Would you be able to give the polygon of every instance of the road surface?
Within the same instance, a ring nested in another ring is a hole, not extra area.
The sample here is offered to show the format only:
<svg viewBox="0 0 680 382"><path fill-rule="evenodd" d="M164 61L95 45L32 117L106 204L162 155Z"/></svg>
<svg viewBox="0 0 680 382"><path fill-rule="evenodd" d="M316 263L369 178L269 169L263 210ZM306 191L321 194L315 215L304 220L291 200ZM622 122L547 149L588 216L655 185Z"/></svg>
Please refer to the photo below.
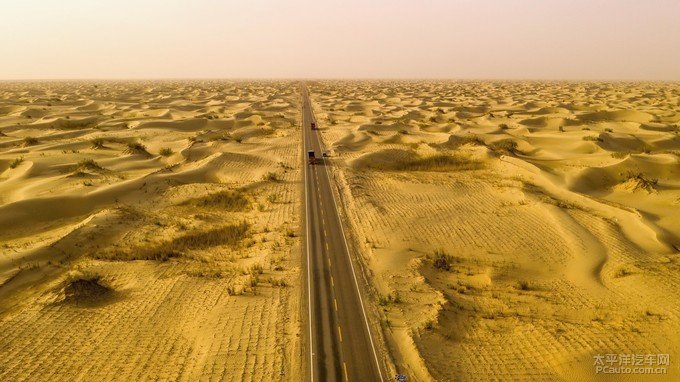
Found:
<svg viewBox="0 0 680 382"><path fill-rule="evenodd" d="M350 257L344 232L339 216L326 161L322 156L321 141L318 132L311 130L311 123L314 119L306 86L302 85L303 110L302 117L303 142L305 161L305 190L307 281L308 301L310 380L315 381L384 381L375 345L366 316L355 268ZM316 165L307 165L307 150L314 150L319 161Z"/></svg>

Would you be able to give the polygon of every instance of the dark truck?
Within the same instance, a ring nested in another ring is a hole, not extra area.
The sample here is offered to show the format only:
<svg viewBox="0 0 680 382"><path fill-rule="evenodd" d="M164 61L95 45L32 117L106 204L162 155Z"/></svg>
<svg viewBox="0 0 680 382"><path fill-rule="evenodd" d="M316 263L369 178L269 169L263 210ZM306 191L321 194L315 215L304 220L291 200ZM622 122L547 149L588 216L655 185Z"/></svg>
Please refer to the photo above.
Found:
<svg viewBox="0 0 680 382"><path fill-rule="evenodd" d="M308 153L308 161L310 165L314 165L316 162L315 152L313 150L309 150Z"/></svg>
<svg viewBox="0 0 680 382"><path fill-rule="evenodd" d="M316 129L316 124L315 122L311 122L311 128L312 130L316 130L317 128Z"/></svg>

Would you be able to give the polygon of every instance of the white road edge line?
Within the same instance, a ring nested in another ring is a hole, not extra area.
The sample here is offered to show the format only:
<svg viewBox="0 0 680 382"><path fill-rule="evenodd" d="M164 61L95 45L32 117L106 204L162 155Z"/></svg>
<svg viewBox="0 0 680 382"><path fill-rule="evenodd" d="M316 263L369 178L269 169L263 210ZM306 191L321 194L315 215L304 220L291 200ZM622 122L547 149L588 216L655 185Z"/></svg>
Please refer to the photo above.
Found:
<svg viewBox="0 0 680 382"><path fill-rule="evenodd" d="M374 343L372 338L372 334L365 310L363 301L357 279L352 259L349 253L349 248L343 226L342 221L338 214L339 225L340 225L347 256L348 256L357 293L359 297L363 316L369 336L369 339L381 382L384 381L380 365ZM326 174L331 189L332 197L337 213L339 211L334 192L328 169L324 166L324 171ZM312 105L310 100L309 105L310 113L314 122L317 122L314 116ZM320 139L318 131L317 130L316 137L320 147L323 151L324 147ZM322 160L325 166L326 162L326 158L322 156ZM309 94L307 91L307 97L309 100Z"/></svg>
<svg viewBox="0 0 680 382"><path fill-rule="evenodd" d="M311 278L311 264L310 247L309 243L310 241L309 206L308 190L307 189L308 167L306 163L304 154L306 150L306 145L304 119L304 107L305 103L303 99L302 108L301 128L302 134L303 157L304 175L305 204L306 216L305 223L307 236L305 241L305 245L307 250L307 275L308 297L308 314L309 338L310 342L309 346L310 366L310 378L311 382L314 382L313 342L312 317Z"/></svg>

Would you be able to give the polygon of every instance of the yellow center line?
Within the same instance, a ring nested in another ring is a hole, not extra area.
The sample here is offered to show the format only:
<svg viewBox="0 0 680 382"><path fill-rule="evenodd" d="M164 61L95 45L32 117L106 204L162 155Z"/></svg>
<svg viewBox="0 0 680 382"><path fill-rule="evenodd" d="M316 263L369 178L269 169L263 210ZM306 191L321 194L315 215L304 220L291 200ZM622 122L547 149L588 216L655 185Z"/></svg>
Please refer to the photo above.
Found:
<svg viewBox="0 0 680 382"><path fill-rule="evenodd" d="M331 262L330 258L326 258L328 259L328 265L330 269L331 266Z"/></svg>
<svg viewBox="0 0 680 382"><path fill-rule="evenodd" d="M339 325L337 326L339 335L340 342L343 342L342 336L342 332L340 327Z"/></svg>
<svg viewBox="0 0 680 382"><path fill-rule="evenodd" d="M334 297L334 304L336 312L338 311L338 308L337 301Z"/></svg>
<svg viewBox="0 0 680 382"><path fill-rule="evenodd" d="M334 287L334 282L333 277L332 275L330 279L331 281L331 286Z"/></svg>
<svg viewBox="0 0 680 382"><path fill-rule="evenodd" d="M349 380L348 375L346 362L343 362L343 368L345 377L345 381L348 381Z"/></svg>

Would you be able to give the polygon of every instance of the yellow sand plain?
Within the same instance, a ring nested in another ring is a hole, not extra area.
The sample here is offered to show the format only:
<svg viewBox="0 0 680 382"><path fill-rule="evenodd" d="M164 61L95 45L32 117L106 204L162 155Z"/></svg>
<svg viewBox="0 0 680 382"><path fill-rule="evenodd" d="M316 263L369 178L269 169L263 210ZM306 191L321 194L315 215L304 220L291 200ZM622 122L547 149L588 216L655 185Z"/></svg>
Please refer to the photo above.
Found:
<svg viewBox="0 0 680 382"><path fill-rule="evenodd" d="M300 142L298 84L283 82L59 82L3 83L0 89L0 360L0 381L127 380L240 381L299 380L302 366L299 320L299 280Z"/></svg>
<svg viewBox="0 0 680 382"><path fill-rule="evenodd" d="M384 332L397 369L420 381L489 380L641 380L643 376L599 376L594 373L595 354L670 354L671 365L666 376L649 376L649 380L671 380L678 375L680 330L679 260L680 244L680 84L642 83L486 82L351 82L325 81L310 84L310 92L338 182L354 240L360 245L362 258L376 291L375 302L381 313Z"/></svg>

